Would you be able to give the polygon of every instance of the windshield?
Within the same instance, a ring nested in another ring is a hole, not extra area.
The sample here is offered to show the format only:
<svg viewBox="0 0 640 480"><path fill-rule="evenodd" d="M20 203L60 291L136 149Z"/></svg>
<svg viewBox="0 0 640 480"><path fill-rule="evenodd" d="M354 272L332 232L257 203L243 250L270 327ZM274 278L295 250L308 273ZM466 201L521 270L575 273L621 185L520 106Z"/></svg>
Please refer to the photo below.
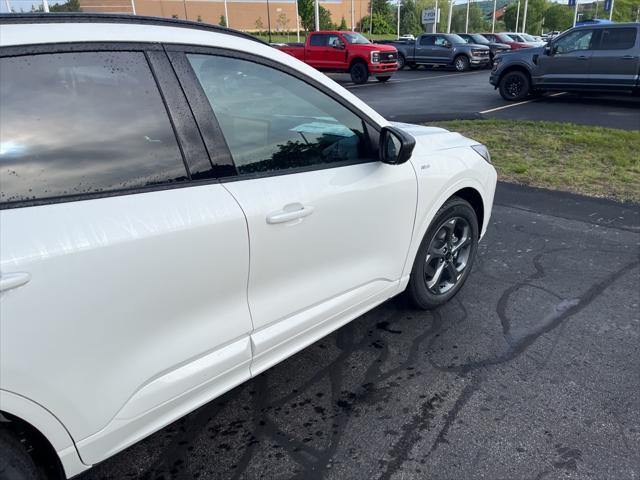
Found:
<svg viewBox="0 0 640 480"><path fill-rule="evenodd" d="M525 34L521 34L521 35L526 41L531 42L536 42L537 40L533 37L531 35Z"/></svg>
<svg viewBox="0 0 640 480"><path fill-rule="evenodd" d="M474 35L470 35L470 36L474 43L479 44L489 44L490 42L483 36L479 34L472 34Z"/></svg>
<svg viewBox="0 0 640 480"><path fill-rule="evenodd" d="M349 44L370 44L371 42L366 38L362 35L358 33L343 33L344 38L346 39Z"/></svg>
<svg viewBox="0 0 640 480"><path fill-rule="evenodd" d="M515 34L508 34L509 37L515 41L520 42L526 41L519 35Z"/></svg>
<svg viewBox="0 0 640 480"><path fill-rule="evenodd" d="M454 34L448 34L447 36L446 34L447 41L448 40L453 44L462 44L467 43L463 38L458 35Z"/></svg>

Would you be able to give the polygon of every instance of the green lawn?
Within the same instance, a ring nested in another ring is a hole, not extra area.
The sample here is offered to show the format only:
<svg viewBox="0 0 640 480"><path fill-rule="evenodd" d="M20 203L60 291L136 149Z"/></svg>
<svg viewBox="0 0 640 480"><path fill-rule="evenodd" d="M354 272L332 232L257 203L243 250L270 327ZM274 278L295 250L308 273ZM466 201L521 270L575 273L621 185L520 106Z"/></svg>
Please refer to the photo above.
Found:
<svg viewBox="0 0 640 480"><path fill-rule="evenodd" d="M501 180L559 190L640 203L640 131L631 131L553 122L498 120L471 120L463 121L436 122L435 125L459 132L487 145Z"/></svg>

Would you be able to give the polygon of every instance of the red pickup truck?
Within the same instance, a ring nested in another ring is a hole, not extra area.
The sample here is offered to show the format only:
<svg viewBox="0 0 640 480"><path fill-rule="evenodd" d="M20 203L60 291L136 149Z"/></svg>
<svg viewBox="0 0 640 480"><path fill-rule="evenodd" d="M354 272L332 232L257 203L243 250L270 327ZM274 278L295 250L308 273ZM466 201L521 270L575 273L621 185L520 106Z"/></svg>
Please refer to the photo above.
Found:
<svg viewBox="0 0 640 480"><path fill-rule="evenodd" d="M359 84L366 83L370 75L374 75L380 82L388 81L397 69L398 51L392 46L371 43L368 39L356 32L340 31L318 31L309 33L305 44L287 44L275 47L301 60L320 71L335 72L349 72L354 83Z"/></svg>

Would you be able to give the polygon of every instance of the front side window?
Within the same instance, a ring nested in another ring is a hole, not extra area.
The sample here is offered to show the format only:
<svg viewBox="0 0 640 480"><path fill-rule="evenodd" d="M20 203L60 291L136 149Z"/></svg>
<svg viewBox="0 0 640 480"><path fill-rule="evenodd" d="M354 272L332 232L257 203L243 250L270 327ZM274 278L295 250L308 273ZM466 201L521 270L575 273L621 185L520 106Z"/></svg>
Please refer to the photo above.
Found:
<svg viewBox="0 0 640 480"><path fill-rule="evenodd" d="M577 30L568 34L554 43L556 53L567 53L575 51L590 50L591 39L593 35L593 30Z"/></svg>
<svg viewBox="0 0 640 480"><path fill-rule="evenodd" d="M360 34L355 32L353 33L343 33L343 35L346 40L349 44L369 44L371 43L367 38Z"/></svg>
<svg viewBox="0 0 640 480"><path fill-rule="evenodd" d="M600 49L605 50L620 50L633 48L636 41L637 29L633 27L631 28L617 28L603 29Z"/></svg>
<svg viewBox="0 0 640 480"><path fill-rule="evenodd" d="M239 173L246 174L280 171L291 169L318 166L337 165L346 162L369 161L372 157L367 129L361 118L328 96L303 81L283 72L254 62L221 56L193 54L187 54L188 59L210 103L224 135Z"/></svg>
<svg viewBox="0 0 640 480"><path fill-rule="evenodd" d="M434 44L437 46L443 47L447 45L448 43L446 38L442 36L436 36ZM463 40L461 43L465 43Z"/></svg>
<svg viewBox="0 0 640 480"><path fill-rule="evenodd" d="M186 171L171 124L143 52L76 52L0 58L0 202L7 203L151 186L168 182L186 180Z"/></svg>

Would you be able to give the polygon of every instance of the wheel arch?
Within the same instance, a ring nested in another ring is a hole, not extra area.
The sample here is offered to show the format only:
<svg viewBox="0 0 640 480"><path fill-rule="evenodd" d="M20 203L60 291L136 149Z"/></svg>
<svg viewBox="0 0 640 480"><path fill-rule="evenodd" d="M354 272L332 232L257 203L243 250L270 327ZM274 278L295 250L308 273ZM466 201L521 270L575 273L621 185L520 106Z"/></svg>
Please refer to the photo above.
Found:
<svg viewBox="0 0 640 480"><path fill-rule="evenodd" d="M511 66L506 67L500 74L498 80L497 85L499 85L505 75L514 71L519 71L525 74L529 80L531 86L532 84L532 77L531 73L529 69L523 65L516 64Z"/></svg>
<svg viewBox="0 0 640 480"><path fill-rule="evenodd" d="M20 395L0 389L0 425L27 440L38 452L38 457L33 457L38 464L46 463L54 466L51 473L52 478L65 478L73 476L90 467L82 463L72 438L62 423L50 412L40 405Z"/></svg>
<svg viewBox="0 0 640 480"><path fill-rule="evenodd" d="M349 67L350 70L355 63L362 63L366 65L367 71L369 70L367 61L361 56L359 55L354 57L350 60Z"/></svg>

